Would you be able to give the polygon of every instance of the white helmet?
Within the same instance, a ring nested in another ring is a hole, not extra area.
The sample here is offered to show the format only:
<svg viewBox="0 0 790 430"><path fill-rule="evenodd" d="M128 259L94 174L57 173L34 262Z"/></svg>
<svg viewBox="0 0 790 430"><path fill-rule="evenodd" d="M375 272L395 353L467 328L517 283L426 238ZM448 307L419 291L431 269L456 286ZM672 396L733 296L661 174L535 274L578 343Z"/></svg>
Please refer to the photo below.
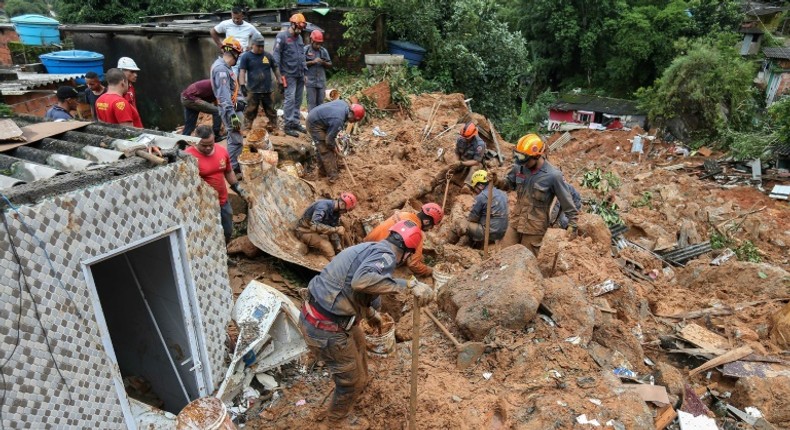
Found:
<svg viewBox="0 0 790 430"><path fill-rule="evenodd" d="M140 71L134 60L128 57L121 57L118 61L117 69L118 68L123 70Z"/></svg>

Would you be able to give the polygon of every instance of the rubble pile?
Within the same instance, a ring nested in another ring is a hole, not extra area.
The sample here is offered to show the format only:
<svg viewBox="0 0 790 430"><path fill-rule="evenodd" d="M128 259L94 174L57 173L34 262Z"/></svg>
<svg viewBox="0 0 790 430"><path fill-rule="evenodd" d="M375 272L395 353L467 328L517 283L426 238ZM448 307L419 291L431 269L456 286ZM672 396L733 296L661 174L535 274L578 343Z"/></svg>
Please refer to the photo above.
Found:
<svg viewBox="0 0 790 430"><path fill-rule="evenodd" d="M462 341L477 340L486 343L486 352L476 364L461 372L455 368L455 348L428 318L422 318L418 423L420 428L618 428L638 429L673 428L724 428L766 422L777 428L790 428L788 397L790 362L788 351L790 208L752 186L730 186L704 177L703 163L716 156L678 155L674 144L648 138L643 155L630 153L630 140L637 135L656 135L638 129L609 131L578 130L547 155L585 199L584 212L603 201L615 206L623 226L607 225L601 216L589 213L580 217L578 238L561 229L549 229L537 259L515 241L513 231L492 248L492 257L484 262L481 251L444 243L451 224L466 216L472 195L451 183L443 226L427 234L426 259L454 272L431 311ZM317 193L331 198L348 189L360 196L359 208L343 219L351 243L360 241L370 218L387 218L396 208L415 208L428 201L442 203L445 191L442 172L455 161L453 153L459 124L474 117L489 148L495 150L486 121L468 111L462 94L425 94L413 99L411 115L369 120L353 133L348 154L340 163L341 177L334 185L322 180L309 162L309 142L284 136L270 136L281 160L303 163ZM397 349L388 357L369 360L371 380L353 413L362 428L401 428L408 416L410 363L411 302L405 295L384 304L396 323ZM246 428L303 428L318 421L332 383L322 365L306 357L285 373L275 396L261 403L257 416L247 416ZM607 190L582 187L583 175L596 169L618 178ZM514 147L498 137L505 165L491 161L498 176L505 177ZM277 287L298 303L295 284L284 282ZM257 277L240 265L230 271L245 281ZM549 138L549 144L563 137L559 133Z"/></svg>

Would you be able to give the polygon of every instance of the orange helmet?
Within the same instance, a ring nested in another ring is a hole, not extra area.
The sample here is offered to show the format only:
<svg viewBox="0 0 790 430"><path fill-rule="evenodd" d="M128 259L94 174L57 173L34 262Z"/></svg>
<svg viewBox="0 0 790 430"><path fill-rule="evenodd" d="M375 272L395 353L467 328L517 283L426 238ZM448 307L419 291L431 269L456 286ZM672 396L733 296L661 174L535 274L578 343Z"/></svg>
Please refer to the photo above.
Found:
<svg viewBox="0 0 790 430"><path fill-rule="evenodd" d="M478 131L476 125L472 122L467 122L461 130L460 133L461 136L467 139L469 139L476 135L477 135Z"/></svg>
<svg viewBox="0 0 790 430"><path fill-rule="evenodd" d="M228 36L223 40L222 47L222 52L229 52L234 53L239 56L243 51L241 43L236 39L232 36Z"/></svg>
<svg viewBox="0 0 790 430"><path fill-rule="evenodd" d="M542 139L538 135L531 133L520 138L516 146L515 151L520 154L530 157L538 157L544 154L545 150L545 145Z"/></svg>
<svg viewBox="0 0 790 430"><path fill-rule="evenodd" d="M289 22L296 25L297 26L303 30L306 26L306 20L303 14L299 13L295 13L290 17Z"/></svg>

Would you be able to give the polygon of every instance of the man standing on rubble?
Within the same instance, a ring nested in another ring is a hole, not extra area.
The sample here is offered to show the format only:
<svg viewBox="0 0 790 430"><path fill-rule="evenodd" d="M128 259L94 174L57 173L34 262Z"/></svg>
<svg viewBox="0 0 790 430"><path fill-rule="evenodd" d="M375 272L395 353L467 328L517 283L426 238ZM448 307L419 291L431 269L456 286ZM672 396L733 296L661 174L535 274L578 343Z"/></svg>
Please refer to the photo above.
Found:
<svg viewBox="0 0 790 430"><path fill-rule="evenodd" d="M488 206L488 188L493 186L492 193L489 239L489 243L501 240L507 231L509 214L507 194L501 190L497 189L493 184L489 183L488 172L484 170L475 171L471 178L472 189L477 193L473 205L467 218L455 226L454 233L462 237L467 237L472 247L479 247L485 242L485 225Z"/></svg>
<svg viewBox="0 0 790 430"><path fill-rule="evenodd" d="M254 36L251 50L243 53L239 61L239 81L242 93L247 99L247 106L244 112L245 120L245 129L250 130L257 115L261 105L269 122L267 129L272 132L277 123L277 113L273 106L272 91L272 73L274 74L276 81L280 81L280 75L272 55L264 50L264 38L260 36Z"/></svg>
<svg viewBox="0 0 790 430"><path fill-rule="evenodd" d="M307 123L312 138L315 143L318 154L319 167L322 174L328 176L329 183L333 183L338 179L337 158L338 149L336 139L339 132L344 129L346 121L358 122L366 115L363 106L356 104L349 105L345 100L336 100L319 106L308 114Z"/></svg>
<svg viewBox="0 0 790 430"><path fill-rule="evenodd" d="M300 108L302 102L304 89L304 77L307 67L304 52L304 43L302 39L302 33L307 25L305 18L301 13L296 13L291 16L289 28L280 32L276 36L273 51L274 58L282 76L280 80L281 90L283 91L284 131L288 136L299 137L299 132L306 133L306 128L301 125Z"/></svg>
<svg viewBox="0 0 790 430"><path fill-rule="evenodd" d="M123 71L114 68L107 71L105 75L108 85L107 92L99 97L96 102L96 109L97 119L102 122L134 127L139 128L143 127L140 117L135 107L128 103L124 96L128 87L128 82Z"/></svg>
<svg viewBox="0 0 790 430"><path fill-rule="evenodd" d="M549 163L544 157L545 149L545 144L541 138L535 134L528 134L519 139L514 152L515 164L507 176L506 181L507 186L517 192L516 214L517 218L516 230L520 235L521 244L528 247L536 257L539 252L543 237L549 226L549 218L552 202L555 196L560 204L561 212L568 218L568 230L575 234L578 212L570 192L566 186L561 172Z"/></svg>
<svg viewBox="0 0 790 430"><path fill-rule="evenodd" d="M396 267L404 264L420 245L422 238L421 228L411 221L405 219L392 226L386 239L378 242L365 242L346 249L334 258L308 285L308 294L300 314L300 328L309 348L316 358L324 362L331 373L335 384L335 390L324 421L319 428L333 429L353 428L346 418L368 381L365 334L357 322L365 317L373 328L381 327L381 317L378 311L381 305L380 295L395 294L408 291L421 306L427 306L434 298L433 288L413 278L409 280L393 278L393 272Z"/></svg>
<svg viewBox="0 0 790 430"><path fill-rule="evenodd" d="M226 245L231 240L233 223L232 219L233 213L228 197L228 192L224 182L227 181L233 191L241 197L245 197L246 193L241 189L231 167L229 154L224 147L216 145L212 129L206 125L200 125L195 131L197 136L201 140L196 144L186 149L185 152L197 158L200 177L218 192L220 211L220 218Z"/></svg>
<svg viewBox="0 0 790 430"><path fill-rule="evenodd" d="M318 200L308 207L297 222L295 229L295 236L306 245L303 254L307 253L310 248L318 249L321 254L330 260L342 249L341 236L345 234L345 229L340 223L341 214L352 211L357 206L357 199L355 195L349 192L343 192L338 199L333 200L327 199Z"/></svg>
<svg viewBox="0 0 790 430"><path fill-rule="evenodd" d="M219 110L216 104L216 100L210 79L205 79L190 84L181 94L181 103L184 108L184 127L182 133L184 135L190 136L195 129L200 112L206 113L212 115L212 124L215 141L219 141L224 140L221 135L221 129L222 121L219 115Z"/></svg>
<svg viewBox="0 0 790 430"><path fill-rule="evenodd" d="M486 145L479 136L477 126L472 122L468 122L462 128L456 142L455 152L458 162L452 169L456 173L460 172L464 178L464 183L468 183L473 171L484 168L483 164L486 151Z"/></svg>
<svg viewBox="0 0 790 430"><path fill-rule="evenodd" d="M242 151L243 138L240 132L242 122L236 113L236 104L239 91L239 85L231 68L235 65L242 52L241 44L232 37L227 37L223 45L223 54L213 64L211 68L211 86L218 105L219 114L228 134L227 145L233 171L237 173L241 171L238 162L238 158Z"/></svg>
<svg viewBox="0 0 790 430"><path fill-rule="evenodd" d="M390 228L401 221L408 220L413 222L420 227L422 231L428 231L439 225L444 216L443 211L439 205L435 203L426 203L421 208L420 212L415 213L408 211L397 211L389 218L376 226L363 240L365 242L375 242L383 240L388 237ZM431 267L426 265L423 261L423 249L421 241L414 253L407 262L407 267L417 276L431 276L433 271Z"/></svg>
<svg viewBox="0 0 790 430"><path fill-rule="evenodd" d="M326 79L326 69L332 68L332 62L328 52L322 45L324 41L324 35L322 31L316 29L310 33L311 45L305 46L304 51L306 59L307 71L305 77L308 108L308 112L323 102L325 97Z"/></svg>

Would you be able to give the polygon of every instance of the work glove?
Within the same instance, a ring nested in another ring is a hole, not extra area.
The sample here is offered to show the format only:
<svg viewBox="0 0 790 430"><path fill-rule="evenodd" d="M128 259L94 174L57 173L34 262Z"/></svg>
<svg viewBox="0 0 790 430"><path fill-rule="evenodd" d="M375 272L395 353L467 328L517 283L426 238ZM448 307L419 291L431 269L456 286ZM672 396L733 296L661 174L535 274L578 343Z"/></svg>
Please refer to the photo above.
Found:
<svg viewBox="0 0 790 430"><path fill-rule="evenodd" d="M237 114L233 114L231 117L231 123L233 131L240 131L241 127L241 120Z"/></svg>
<svg viewBox="0 0 790 430"><path fill-rule="evenodd" d="M416 302L421 306L426 306L430 304L435 298L435 293L433 289L428 285L424 283L417 280L416 277L412 277L407 283L408 288L410 289L413 296Z"/></svg>
<svg viewBox="0 0 790 430"><path fill-rule="evenodd" d="M380 332L382 327L383 320L381 314L377 311L371 308L371 313L368 315L367 320L369 326L374 329Z"/></svg>
<svg viewBox="0 0 790 430"><path fill-rule="evenodd" d="M239 186L239 183L235 183L230 186L230 187L235 193L246 200L248 197L248 193L244 189Z"/></svg>
<svg viewBox="0 0 790 430"><path fill-rule="evenodd" d="M241 91L242 95L246 98L248 94L248 91L246 85L241 85Z"/></svg>
<svg viewBox="0 0 790 430"><path fill-rule="evenodd" d="M341 236L345 234L345 229L343 225L335 227L334 228L333 232Z"/></svg>

